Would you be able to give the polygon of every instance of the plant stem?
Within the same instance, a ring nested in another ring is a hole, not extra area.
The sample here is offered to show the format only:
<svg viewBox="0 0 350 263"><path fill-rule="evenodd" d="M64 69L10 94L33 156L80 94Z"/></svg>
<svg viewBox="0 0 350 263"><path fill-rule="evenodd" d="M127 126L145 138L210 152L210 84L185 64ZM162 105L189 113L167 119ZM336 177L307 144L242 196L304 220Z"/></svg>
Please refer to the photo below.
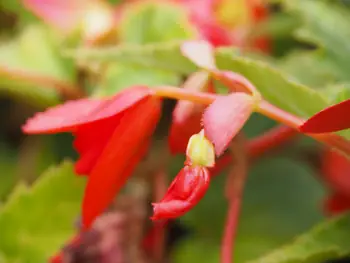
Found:
<svg viewBox="0 0 350 263"><path fill-rule="evenodd" d="M242 133L239 133L235 138L232 144L231 150L232 154L232 169L229 174L227 180L225 192L226 192L226 196L229 202L228 212L225 227L224 234L222 242L221 255L221 263L231 263L234 249L234 243L237 231L239 217L242 197L245 183L247 175L248 163L246 150L245 139Z"/></svg>
<svg viewBox="0 0 350 263"><path fill-rule="evenodd" d="M0 76L4 76L7 78L14 80L21 81L32 84L54 89L61 95L68 99L78 99L84 97L84 94L80 88L73 85L69 83L46 76L20 70L15 70L11 69L1 66L0 69Z"/></svg>
<svg viewBox="0 0 350 263"><path fill-rule="evenodd" d="M282 126L282 125L273 128L265 133L261 135L247 141L247 155L250 160L255 159L259 157L267 152L272 150L280 146L295 136L299 134L297 131L287 126ZM211 176L216 176L222 172L226 167L232 163L232 156L229 152L217 160L215 167L211 169Z"/></svg>
<svg viewBox="0 0 350 263"><path fill-rule="evenodd" d="M304 122L304 120L289 113L265 101L262 101L259 106L257 110L260 113L270 118L288 126L294 129L298 130L300 125ZM335 148L343 154L350 156L350 142L344 138L340 136L333 133L326 134L305 134L324 144L332 148Z"/></svg>
<svg viewBox="0 0 350 263"><path fill-rule="evenodd" d="M208 105L214 101L219 95L212 94L203 92L199 92L188 90L181 89L176 87L166 86L162 86L155 89L155 95L162 97L175 99L180 100L188 100L197 103ZM302 119L279 108L263 100L258 106L256 111L268 117L294 129L298 131L299 130L299 126L303 123ZM323 143L330 147L334 148L338 150L345 155L350 156L350 142L344 138L336 134L329 133L327 134L305 134L311 137L318 141Z"/></svg>

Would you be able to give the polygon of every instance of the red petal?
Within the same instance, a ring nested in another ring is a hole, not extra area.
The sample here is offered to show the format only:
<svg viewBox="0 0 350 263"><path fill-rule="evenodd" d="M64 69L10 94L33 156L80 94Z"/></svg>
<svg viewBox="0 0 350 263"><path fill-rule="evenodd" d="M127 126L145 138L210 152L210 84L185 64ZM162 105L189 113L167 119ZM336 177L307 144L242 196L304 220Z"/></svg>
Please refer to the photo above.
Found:
<svg viewBox="0 0 350 263"><path fill-rule="evenodd" d="M324 208L326 213L332 215L334 215L346 212L350 210L350 199L347 198L337 193L332 195L325 201Z"/></svg>
<svg viewBox="0 0 350 263"><path fill-rule="evenodd" d="M126 90L107 100L101 100L83 99L75 101L70 101L64 104L49 109L42 113L38 113L30 119L27 122L22 128L25 133L34 134L46 133L69 132L75 131L77 127L85 124L104 119L109 118L127 109L145 97L151 94L151 90L145 87L135 87Z"/></svg>
<svg viewBox="0 0 350 263"><path fill-rule="evenodd" d="M214 70L216 67L215 62L214 51L213 47L209 42L203 41L187 41L181 45L181 50L182 54L196 65L199 67L211 70Z"/></svg>
<svg viewBox="0 0 350 263"><path fill-rule="evenodd" d="M350 160L335 151L327 150L323 158L323 163L322 161L323 169L323 174L327 182L332 189L337 192L343 194L341 195L347 196L350 200Z"/></svg>
<svg viewBox="0 0 350 263"><path fill-rule="evenodd" d="M113 117L96 122L85 125L80 126L75 133L76 138L74 142L74 146L78 152L80 156L79 160L75 163L75 171L77 174L88 175L91 171L109 140L124 114L124 112Z"/></svg>
<svg viewBox="0 0 350 263"><path fill-rule="evenodd" d="M206 137L214 144L216 153L218 156L222 154L228 146L232 139L241 129L252 113L254 106L254 101L252 97L244 93L233 93L227 96L222 96L218 98L208 107L203 115L203 124Z"/></svg>
<svg viewBox="0 0 350 263"><path fill-rule="evenodd" d="M153 220L175 218L181 216L187 212L191 209L202 199L206 192L209 186L210 181L210 177L208 169L203 167L192 167L186 166L181 170L172 183L168 189L163 199L159 202L153 204L153 209L154 211L152 219Z"/></svg>
<svg viewBox="0 0 350 263"><path fill-rule="evenodd" d="M103 212L110 204L115 196L126 182L128 177L130 162L135 163L139 157L138 152L142 143L152 134L160 116L160 102L157 98L147 97L129 110L125 114L116 128L107 145L90 174L85 192L83 203L82 219L84 228L89 228L95 218Z"/></svg>
<svg viewBox="0 0 350 263"><path fill-rule="evenodd" d="M300 127L300 131L306 133L324 133L333 132L350 128L350 114L346 114L350 111L350 100L347 100L329 107L321 111L310 118Z"/></svg>

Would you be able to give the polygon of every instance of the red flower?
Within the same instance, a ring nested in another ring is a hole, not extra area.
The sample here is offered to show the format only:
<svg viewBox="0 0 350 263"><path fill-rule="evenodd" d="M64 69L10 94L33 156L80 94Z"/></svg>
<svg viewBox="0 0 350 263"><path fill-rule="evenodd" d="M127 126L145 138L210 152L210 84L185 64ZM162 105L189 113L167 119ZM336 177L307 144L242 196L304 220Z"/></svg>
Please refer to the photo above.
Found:
<svg viewBox="0 0 350 263"><path fill-rule="evenodd" d="M152 95L152 91L145 87L135 87L124 91L109 99L100 100L84 99L67 103L50 109L43 113L39 113L27 122L23 127L24 132L34 134L65 132L71 132L76 137L74 145L80 155L75 167L77 173L89 175L84 198L82 213L83 228L88 228L97 216L105 210L133 171L135 167L147 152L149 140L160 117L160 100Z"/></svg>
<svg viewBox="0 0 350 263"><path fill-rule="evenodd" d="M152 219L155 220L169 218L175 218L180 216L184 214L194 207L201 199L205 194L209 186L210 181L210 177L208 169L204 167L196 166L193 167L189 166L185 166L179 173L174 180L168 189L166 194L164 198L159 202L153 204L153 208L154 212Z"/></svg>
<svg viewBox="0 0 350 263"><path fill-rule="evenodd" d="M217 0L173 0L176 2L180 3L186 7L189 13L190 19L197 29L202 39L209 41L214 46L228 46L232 45L241 46L245 43L245 35L240 32L243 31L248 31L252 25L259 23L266 19L268 15L268 10L262 1L250 0L231 1ZM262 37L253 41L253 46L265 52L270 52L269 38ZM222 17L221 10L239 10L240 17L226 13L226 19ZM229 21L226 21L227 17L229 17Z"/></svg>
<svg viewBox="0 0 350 263"><path fill-rule="evenodd" d="M325 205L325 209L328 214L336 214L350 210L350 176L349 178L350 170L350 162L347 158L336 152L331 150L327 150L323 158L322 169L322 173L325 180L332 193L330 197L326 200Z"/></svg>

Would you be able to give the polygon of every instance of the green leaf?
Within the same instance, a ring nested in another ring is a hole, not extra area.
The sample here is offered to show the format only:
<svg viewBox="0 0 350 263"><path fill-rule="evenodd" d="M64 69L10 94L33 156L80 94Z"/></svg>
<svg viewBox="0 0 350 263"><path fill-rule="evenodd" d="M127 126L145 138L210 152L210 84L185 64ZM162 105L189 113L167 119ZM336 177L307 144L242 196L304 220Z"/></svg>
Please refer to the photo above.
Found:
<svg viewBox="0 0 350 263"><path fill-rule="evenodd" d="M18 263L29 263L46 262L46 259L62 246L68 238L74 234L74 220L79 215L80 207L84 186L84 179L75 176L73 172L73 164L70 162L64 162L63 164L44 173L33 186L29 188L22 184L18 185L8 201L0 210L0 231L1 235L0 244L0 252L5 256L8 261L14 261Z"/></svg>
<svg viewBox="0 0 350 263"><path fill-rule="evenodd" d="M332 3L323 1L301 0L294 1L285 1L287 6L293 11L298 13L302 19L302 27L296 32L298 38L317 44L329 54L331 61L332 59L345 80L349 80L348 68L350 64L350 47L348 43L350 36L350 11L339 5L334 0Z"/></svg>
<svg viewBox="0 0 350 263"><path fill-rule="evenodd" d="M295 51L290 53L285 57L278 62L278 66L286 72L291 76L295 78L299 83L315 88L319 89L324 87L330 84L336 83L341 77L337 68L326 56L323 52L319 51L316 52L312 51Z"/></svg>
<svg viewBox="0 0 350 263"><path fill-rule="evenodd" d="M265 256L253 261L249 263L312 263L324 262L327 260L345 256L350 254L350 249L349 245L350 241L350 237L349 233L350 229L350 215L343 215L324 222L315 227L308 232L300 236L291 244L285 246L270 253Z"/></svg>
<svg viewBox="0 0 350 263"><path fill-rule="evenodd" d="M14 177L17 162L16 155L15 151L9 147L9 146L2 142L0 144L0 168L1 172L0 179L0 205L2 204L1 203L7 196L9 194L15 183L15 175Z"/></svg>
<svg viewBox="0 0 350 263"><path fill-rule="evenodd" d="M124 63L123 64L117 63L110 63L104 75L101 83L96 95L105 96L113 95L122 90L129 87L136 85L145 85L151 87L159 85L179 85L181 78L179 74L169 71L157 69L150 68L143 66Z"/></svg>
<svg viewBox="0 0 350 263"><path fill-rule="evenodd" d="M130 8L124 13L119 30L119 38L122 43L142 44L151 43L157 43L178 40L184 40L193 38L195 35L195 30L190 23L186 15L186 12L176 4L169 2L159 2L141 2L136 4L130 5Z"/></svg>
<svg viewBox="0 0 350 263"><path fill-rule="evenodd" d="M75 81L75 73L72 61L62 57L59 51L59 47L57 44L57 40L47 28L39 25L34 25L26 27L17 39L6 42L0 45L0 92L12 95L40 107L50 106L59 102L59 96L52 86L41 87L27 82L25 78L21 78L21 72L28 74L33 74L45 78L49 77L69 84ZM10 75L6 74L7 69L18 74Z"/></svg>
<svg viewBox="0 0 350 263"><path fill-rule="evenodd" d="M297 83L292 78L281 71L263 62L256 60L239 56L236 49L226 49L217 49L216 54L216 58L219 68L233 71L241 74L250 80L257 88L262 93L263 97L273 104L285 110L303 117L309 117L329 105L328 101L324 95L312 89ZM197 69L192 63L181 55L179 44L173 43L159 45L131 46L105 49L83 49L76 51L75 56L79 59L83 59L87 64L90 60L96 62L113 61L126 62L150 67L172 71L182 74L189 74Z"/></svg>

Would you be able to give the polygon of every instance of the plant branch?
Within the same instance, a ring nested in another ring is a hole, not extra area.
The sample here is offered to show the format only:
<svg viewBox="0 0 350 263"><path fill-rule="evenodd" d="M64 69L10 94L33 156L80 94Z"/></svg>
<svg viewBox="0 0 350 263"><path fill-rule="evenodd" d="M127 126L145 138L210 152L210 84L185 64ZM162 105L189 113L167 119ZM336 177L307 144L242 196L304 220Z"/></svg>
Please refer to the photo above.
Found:
<svg viewBox="0 0 350 263"><path fill-rule="evenodd" d="M188 100L197 103L208 105L214 101L219 95L212 94L203 92L199 92L188 90L180 89L176 87L166 86L162 86L155 89L155 95L157 96L175 99L180 100ZM299 126L303 123L302 119L279 108L263 100L258 106L256 111L268 117L294 129L298 131L299 130ZM329 133L327 134L305 134L326 145L336 149L345 155L350 156L350 142L344 138L336 134Z"/></svg>
<svg viewBox="0 0 350 263"><path fill-rule="evenodd" d="M227 180L226 189L226 196L228 200L229 204L228 211L222 243L221 254L221 263L231 263L234 249L234 243L237 231L238 222L243 192L246 179L248 166L246 149L245 140L242 133L239 133L235 138L232 144L232 168L229 174Z"/></svg>
<svg viewBox="0 0 350 263"><path fill-rule="evenodd" d="M272 150L280 146L299 134L297 131L287 126L282 126L282 125L273 128L261 135L247 141L246 148L247 153L248 157L251 161L261 156L267 152ZM215 167L211 169L211 175L215 176L219 174L227 167L232 163L232 155L228 152L217 160Z"/></svg>
<svg viewBox="0 0 350 263"><path fill-rule="evenodd" d="M80 88L75 86L70 83L55 79L54 78L20 70L15 70L7 68L3 66L0 66L0 76L1 76L17 81L21 81L35 85L39 85L43 87L51 88L57 91L59 94L68 99L78 99L84 97L84 93Z"/></svg>

